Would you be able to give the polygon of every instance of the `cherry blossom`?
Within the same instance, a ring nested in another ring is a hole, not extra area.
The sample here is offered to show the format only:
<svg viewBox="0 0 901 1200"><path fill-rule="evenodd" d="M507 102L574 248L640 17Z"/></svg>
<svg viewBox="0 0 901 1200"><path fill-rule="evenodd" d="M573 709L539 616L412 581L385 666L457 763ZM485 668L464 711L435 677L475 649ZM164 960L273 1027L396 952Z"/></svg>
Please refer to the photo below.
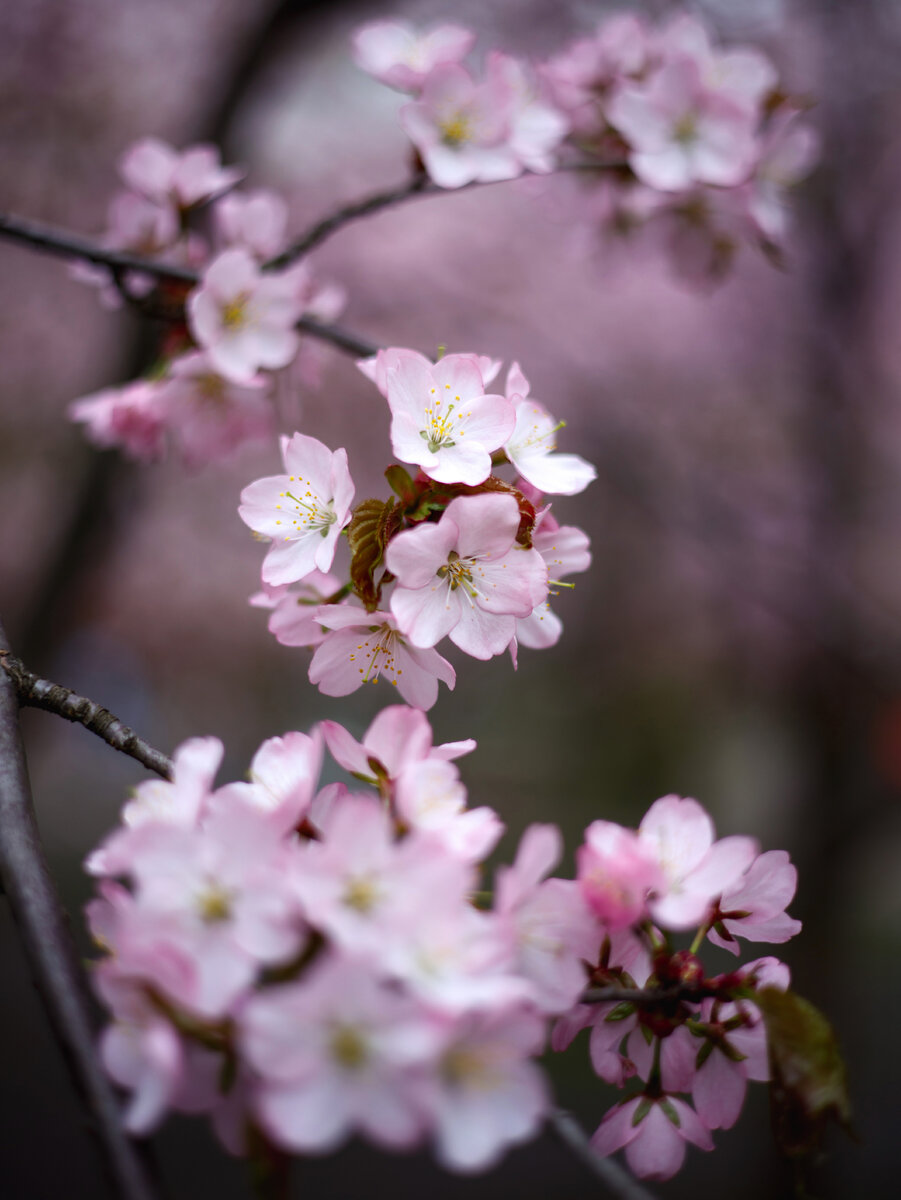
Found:
<svg viewBox="0 0 901 1200"><path fill-rule="evenodd" d="M219 233L224 243L229 246L242 246L257 258L263 260L273 257L285 247L287 232L288 208L284 199L277 193L264 189L248 192L233 192L223 197L215 207L215 215Z"/></svg>
<svg viewBox="0 0 901 1200"><path fill-rule="evenodd" d="M573 495L583 491L596 477L596 469L579 455L556 453L556 432L561 427L537 401L528 399L530 387L518 363L514 362L509 369L506 385L506 394L515 409L515 427L503 447L507 456L522 477L541 493Z"/></svg>
<svg viewBox="0 0 901 1200"><path fill-rule="evenodd" d="M661 1096L639 1095L610 1110L593 1136L592 1145L600 1155L607 1156L625 1147L627 1164L639 1178L665 1180L677 1173L684 1160L687 1142L703 1150L713 1150L713 1143L709 1131L692 1108L677 1096Z"/></svg>
<svg viewBox="0 0 901 1200"><path fill-rule="evenodd" d="M299 338L294 326L304 310L296 295L296 282L289 273L262 275L254 258L244 246L236 246L219 254L205 270L201 284L188 298L187 313L191 332L217 371L236 383L248 383L260 368L276 369L286 366L297 353Z"/></svg>
<svg viewBox="0 0 901 1200"><path fill-rule="evenodd" d="M363 26L356 31L353 37L354 58L357 65L364 71L390 86L406 92L418 92L429 73L436 67L461 61L468 54L475 42L475 34L471 31L455 25L441 25L418 34L409 23L401 21L376 21Z"/></svg>
<svg viewBox="0 0 901 1200"><path fill-rule="evenodd" d="M326 695L342 696L350 694L365 683L376 683L383 674L407 703L424 710L431 708L437 699L439 680L452 690L457 677L451 664L433 649L416 647L400 629L393 615L386 612L368 612L348 606L331 606L317 610L317 621L332 633L323 638L314 655L310 666L309 679Z"/></svg>
<svg viewBox="0 0 901 1200"><path fill-rule="evenodd" d="M385 358L385 378L388 402L392 413L391 440L394 453L404 461L418 464L432 479L445 483L458 482L475 485L483 482L491 472L491 453L502 445L513 429L515 418L512 406L504 397L484 394L484 386L475 356L449 354L433 365L416 352L394 349Z"/></svg>
<svg viewBox="0 0 901 1200"><path fill-rule="evenodd" d="M71 403L68 410L70 418L85 425L89 439L100 447L118 446L131 458L146 462L162 457L165 446L165 412L160 384L149 381L137 380L120 388L109 388Z"/></svg>
<svg viewBox="0 0 901 1200"><path fill-rule="evenodd" d="M514 617L528 615L547 595L547 570L539 552L516 545L520 516L516 500L510 495L491 494L456 498L448 506L437 524L424 524L397 535L389 544L385 561L398 580L390 603L400 628L415 646L431 647L447 634L456 645L475 657L485 659L502 652L514 636Z"/></svg>
<svg viewBox="0 0 901 1200"><path fill-rule="evenodd" d="M549 510L545 510L533 534L532 545L545 561L549 576L550 596L558 595L560 581L567 575L587 570L591 564L588 536L575 526L559 526ZM528 617L516 619L515 634L516 642L532 649L544 649L557 643L562 631L562 621L551 609L549 602L545 600Z"/></svg>
<svg viewBox="0 0 901 1200"><path fill-rule="evenodd" d="M244 175L242 168L222 168L218 148L211 145L195 145L180 153L159 139L149 137L139 141L129 148L120 161L119 168L123 179L130 188L158 204L172 203L178 207L190 207L218 195L234 186Z"/></svg>
<svg viewBox="0 0 901 1200"><path fill-rule="evenodd" d="M486 182L514 178L521 173L522 167L509 142L511 96L505 83L497 78L488 78L478 85L462 65L450 64L436 67L425 79L419 99L404 106L400 113L401 124L419 152L431 179L441 187L455 188L474 181Z"/></svg>
<svg viewBox="0 0 901 1200"><path fill-rule="evenodd" d="M350 519L350 506L354 492L344 448L333 452L316 439L296 432L291 439L282 438L281 447L285 474L257 480L242 491L239 515L252 530L273 539L262 568L263 581L274 586L302 580L314 571L327 572L332 565L340 533Z"/></svg>
<svg viewBox="0 0 901 1200"><path fill-rule="evenodd" d="M788 853L779 849L760 854L748 868L719 898L708 936L713 943L737 954L739 949L736 938L743 937L753 941L784 943L801 931L801 922L789 917L785 910L795 894L797 883L797 870L790 862Z"/></svg>

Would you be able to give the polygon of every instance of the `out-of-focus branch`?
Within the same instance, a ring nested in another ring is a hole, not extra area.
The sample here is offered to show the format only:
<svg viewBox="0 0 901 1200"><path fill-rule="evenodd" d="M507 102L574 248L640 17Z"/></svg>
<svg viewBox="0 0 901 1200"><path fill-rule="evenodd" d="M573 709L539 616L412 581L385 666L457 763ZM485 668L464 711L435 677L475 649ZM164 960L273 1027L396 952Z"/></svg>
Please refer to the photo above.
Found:
<svg viewBox="0 0 901 1200"><path fill-rule="evenodd" d="M571 1114L563 1110L553 1110L548 1118L548 1127L576 1158L587 1168L609 1193L619 1200L654 1200L654 1196L617 1163L596 1153L581 1127Z"/></svg>
<svg viewBox="0 0 901 1200"><path fill-rule="evenodd" d="M75 947L41 847L32 804L18 720L18 695L13 679L5 672L0 671L0 875L35 981L75 1085L90 1115L92 1128L100 1144L115 1193L125 1200L153 1200L158 1194L142 1152L124 1133L117 1099L97 1057L90 1003ZM0 626L0 647L6 649L6 636Z"/></svg>
<svg viewBox="0 0 901 1200"><path fill-rule="evenodd" d="M379 192L340 208L323 218L298 237L287 249L264 264L264 269L281 269L304 257L346 224L421 196L448 195L509 180L472 181L455 189L443 188L429 180L425 174L416 174L406 184ZM625 161L596 161L559 164L552 173L573 171L588 172L619 171L629 166ZM526 170L519 178L543 174Z"/></svg>
<svg viewBox="0 0 901 1200"><path fill-rule="evenodd" d="M113 748L132 757L144 766L165 778L171 778L172 763L168 757L151 746L105 707L62 686L40 678L29 670L6 649L0 648L0 667L14 684L19 705L38 708L54 713L69 721L79 723L105 741Z"/></svg>

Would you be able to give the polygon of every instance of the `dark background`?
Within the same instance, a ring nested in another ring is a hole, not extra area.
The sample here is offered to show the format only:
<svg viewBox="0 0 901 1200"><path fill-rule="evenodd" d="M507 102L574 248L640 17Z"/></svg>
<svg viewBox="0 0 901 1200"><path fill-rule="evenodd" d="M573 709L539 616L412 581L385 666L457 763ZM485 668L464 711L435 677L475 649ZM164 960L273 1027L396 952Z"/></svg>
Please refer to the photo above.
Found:
<svg viewBox="0 0 901 1200"><path fill-rule="evenodd" d="M794 912L806 930L784 950L798 988L832 1017L846 1053L860 1143L832 1136L813 1191L824 1198L896 1196L901 905L901 680L899 243L901 6L891 0L710 0L698 6L730 39L759 41L776 59L791 90L816 97L824 163L797 197L797 227L784 272L747 253L720 288L681 284L660 247L604 247L582 185L562 176L422 200L343 230L312 260L320 275L348 288L347 327L384 344L477 351L520 360L536 396L567 423L563 445L598 464L598 482L554 510L591 533L595 565L556 606L567 626L557 649L484 664L456 655L459 684L431 713L439 740L477 736L480 750L461 765L473 802L493 804L509 824L503 858L530 820L557 820L572 852L586 823L598 816L633 823L664 792L696 795L715 816L720 834L753 833L766 848L787 847L802 873ZM149 333L130 312L110 313L57 262L4 243L0 254L0 608L14 647L32 668L104 703L164 750L193 734L217 733L228 745L224 778L240 778L261 739L332 716L359 733L387 698L380 688L341 702L322 698L306 681L306 655L277 646L245 599L257 586L261 553L235 514L240 487L277 467L273 452L247 452L232 464L189 475L175 463L139 469L89 449L63 412L71 399L132 376L149 355ZM212 136L262 184L288 193L297 230L340 203L405 178L407 143L394 118L400 99L352 67L347 37L360 20L405 12L421 23L450 18L479 30L479 46L547 58L603 15L603 3L514 0L357 4L248 3L243 0L9 0L0 7L0 207L86 233L102 229L120 152L150 132L180 146ZM29 981L4 901L0 900L0 1195L6 1200L103 1196L95 1156ZM79 910L91 892L79 863L110 826L140 769L79 730L41 713L24 714L32 777L46 849L87 954ZM360 1146L296 1167L297 1196L593 1197L598 1186L550 1139L510 1154L498 1171L473 1179L444 1175L425 1155L393 1159ZM358 497L378 493L389 456L387 407L346 358L325 352L321 389L303 391L301 428L332 446L347 445ZM658 1192L665 1196L789 1197L792 1180L771 1146L764 1088L756 1088L739 1125ZM225 1160L202 1122L174 1118L154 1140L172 1197L247 1196L241 1165ZM591 1074L584 1039L549 1064L559 1100L592 1129L615 1096Z"/></svg>

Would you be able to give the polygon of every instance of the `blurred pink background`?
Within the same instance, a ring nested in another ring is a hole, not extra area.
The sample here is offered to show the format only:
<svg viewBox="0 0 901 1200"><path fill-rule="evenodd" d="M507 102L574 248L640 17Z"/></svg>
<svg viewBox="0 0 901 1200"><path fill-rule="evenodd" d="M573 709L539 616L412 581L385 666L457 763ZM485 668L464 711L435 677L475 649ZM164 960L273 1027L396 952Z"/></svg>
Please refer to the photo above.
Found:
<svg viewBox="0 0 901 1200"><path fill-rule="evenodd" d="M343 325L381 344L474 351L520 361L536 396L567 423L560 444L598 464L599 479L584 495L555 502L555 514L591 533L595 565L555 606L567 627L558 648L482 663L452 655L460 678L430 714L440 739L476 736L481 747L462 767L473 803L493 804L509 825L502 856L530 820L560 822L572 852L586 823L599 816L632 823L664 792L696 795L715 815L720 834L753 833L766 848L787 847L802 873L794 912L807 929L785 952L798 987L833 1018L847 1056L861 1145L833 1136L818 1195L894 1196L897 1046L891 1023L901 981L901 554L900 204L901 8L871 0L710 0L695 5L727 38L758 41L777 61L792 90L816 97L824 163L796 198L796 227L785 272L746 252L725 284L693 289L677 279L660 245L605 246L592 219L592 197L580 180L560 175L419 200L345 228L310 259L319 276L348 289ZM189 475L176 463L141 469L90 449L64 415L69 400L130 377L150 354L152 334L131 312L107 312L60 261L0 242L0 611L15 649L32 668L101 702L166 751L189 735L215 733L227 742L227 775L240 778L261 739L331 716L359 732L390 697L384 684L342 702L323 698L306 682L307 655L278 646L246 599L258 585L261 552L236 515L241 487L278 467L274 447ZM0 10L0 208L88 234L102 229L119 153L136 138L153 133L179 146L216 136L253 183L286 192L297 231L340 204L406 178L408 144L394 117L402 99L353 68L348 35L363 19L402 13L421 23L450 17L479 31L479 48L547 58L611 9L587 0L366 4L243 3L239 0L34 0ZM3 1194L17 1198L101 1195L97 1166L32 992L5 905L0 899ZM79 730L41 713L25 714L31 773L45 841L76 928L90 889L79 862L109 826L140 769ZM543 1141L512 1154L497 1172L471 1180L442 1175L426 1156L395 1160L362 1148L297 1167L297 1194L349 1197L390 1188L394 1197L589 1196L595 1186L555 1143ZM382 471L391 460L387 406L346 356L326 350L320 387L291 394L285 424L348 450L358 497L386 492ZM791 1176L772 1148L762 1088L738 1125L661 1191L666 1195L791 1196ZM171 1195L246 1196L240 1165L225 1161L200 1122L175 1121L157 1139ZM578 1045L550 1065L560 1102L592 1129L613 1098Z"/></svg>

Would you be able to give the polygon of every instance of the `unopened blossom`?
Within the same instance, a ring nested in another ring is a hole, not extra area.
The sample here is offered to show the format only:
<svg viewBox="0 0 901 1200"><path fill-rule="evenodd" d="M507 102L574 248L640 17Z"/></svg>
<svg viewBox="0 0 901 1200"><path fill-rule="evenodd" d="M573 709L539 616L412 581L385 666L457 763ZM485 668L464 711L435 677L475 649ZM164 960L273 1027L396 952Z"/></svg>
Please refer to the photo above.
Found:
<svg viewBox="0 0 901 1200"><path fill-rule="evenodd" d="M226 245L244 247L260 260L265 260L278 254L285 247L288 218L288 207L285 200L277 193L264 188L248 192L240 191L233 192L219 200L214 209L219 234Z"/></svg>
<svg viewBox="0 0 901 1200"><path fill-rule="evenodd" d="M246 442L270 438L276 429L271 394L271 380L258 375L243 383L236 383L220 374L207 354L197 352L181 356L170 363L168 379L163 383L160 400L167 428L171 433L186 464L192 466L225 459Z"/></svg>
<svg viewBox="0 0 901 1200"><path fill-rule="evenodd" d="M424 710L431 708L437 699L439 680L452 690L456 680L454 668L434 648L418 648L400 629L394 615L386 612L369 613L356 607L331 605L319 608L316 620L329 631L317 648L310 665L309 678L326 695L341 696L350 694L365 683L375 683L383 676L408 704Z"/></svg>
<svg viewBox="0 0 901 1200"><path fill-rule="evenodd" d="M534 1014L512 1006L462 1019L441 1058L429 1101L429 1117L433 1127L437 1157L442 1164L456 1171L481 1171L495 1164L509 1146L527 1140L537 1132L551 1102L544 1077L532 1058L543 1049L544 1023Z"/></svg>
<svg viewBox="0 0 901 1200"><path fill-rule="evenodd" d="M592 910L611 931L623 929L642 920L647 912L647 900L650 890L664 887L663 873L653 849L645 845L636 833L612 822L594 821L585 832L586 841L577 852L578 883L583 896Z"/></svg>
<svg viewBox="0 0 901 1200"><path fill-rule="evenodd" d="M100 447L117 447L133 459L146 462L161 458L165 449L166 416L162 396L162 387L157 381L137 380L121 387L107 388L69 404L68 415L73 421L84 424L89 441Z"/></svg>
<svg viewBox="0 0 901 1200"><path fill-rule="evenodd" d="M377 783L379 774L393 782L398 780L407 769L431 761L447 762L475 749L476 743L472 738L433 746L431 727L424 713L418 709L402 705L392 705L381 710L367 729L361 742L357 742L339 723L326 720L319 725L332 757L347 771L373 784Z"/></svg>
<svg viewBox="0 0 901 1200"><path fill-rule="evenodd" d="M333 452L316 439L296 432L291 439L283 438L281 444L285 474L257 480L242 491L239 512L241 518L254 531L273 540L263 564L262 575L264 583L278 585L302 580L314 571L327 572L332 565L340 532L349 522L354 489L348 468L346 451L342 449Z"/></svg>
<svg viewBox="0 0 901 1200"><path fill-rule="evenodd" d="M642 182L665 191L682 191L696 182L729 187L745 182L755 165L757 152L756 116L739 102L706 86L699 65L690 58L675 58L667 62L644 83L620 87L611 99L606 112L610 121L630 144L629 163Z"/></svg>
<svg viewBox="0 0 901 1200"><path fill-rule="evenodd" d="M420 1137L426 1124L422 1108L423 1080L441 1045L441 1029L416 1002L385 985L367 964L333 954L315 964L300 981L270 988L251 999L240 1017L241 1047L259 1076L254 1108L265 1131L278 1145L300 1152L324 1152L337 1147L353 1132L360 1132L378 1144L395 1149L411 1147Z"/></svg>
<svg viewBox="0 0 901 1200"><path fill-rule="evenodd" d="M220 253L204 272L200 285L190 294L187 304L188 323L192 334L200 346L207 351L211 363L219 372L235 382L245 383L252 379L260 368L274 369L285 367L295 356L300 341L295 327L304 307L298 300L296 282L290 272L261 274L254 256L245 247L237 246Z"/></svg>
<svg viewBox="0 0 901 1200"><path fill-rule="evenodd" d="M414 351L394 350L387 354L385 378L388 402L392 413L391 436L393 452L405 462L417 463L430 478L445 483L458 482L473 485L483 482L491 472L491 453L502 445L513 429L515 420L513 408L509 401L498 395L485 394L481 373L474 355L447 355L434 365Z"/></svg>
<svg viewBox="0 0 901 1200"><path fill-rule="evenodd" d="M433 646L446 635L465 652L484 660L505 650L514 635L515 617L528 615L547 595L547 568L538 552L516 544L520 518L518 504L512 495L485 494L455 498L437 524L425 523L396 535L387 546L386 563L397 579L390 606L404 635L416 646Z"/></svg>
<svg viewBox="0 0 901 1200"><path fill-rule="evenodd" d="M459 62L468 54L475 42L475 34L470 30L450 24L442 25L418 33L410 23L394 20L372 22L358 29L352 39L355 63L364 71L390 86L402 91L415 93L420 89L427 75L437 66Z"/></svg>
<svg viewBox="0 0 901 1200"><path fill-rule="evenodd" d="M441 187L454 188L475 181L487 182L514 178L522 172L522 166L509 141L511 129L511 95L507 86L499 79L488 78L478 85L463 67L452 64L436 67L425 80L419 99L404 106L400 113L401 124L419 152L430 178Z"/></svg>
<svg viewBox="0 0 901 1200"><path fill-rule="evenodd" d="M753 941L784 943L801 931L801 922L789 917L785 910L793 898L797 887L797 870L791 863L787 851L775 850L760 854L747 869L719 898L708 937L714 943L737 954L739 949L736 938L741 937Z"/></svg>
<svg viewBox="0 0 901 1200"><path fill-rule="evenodd" d="M702 922L709 913L712 901L735 885L756 857L759 849L754 839L746 837L728 837L715 842L713 821L697 801L671 795L654 802L638 828L638 835L645 849L655 858L662 875L662 881L649 899L648 906L652 919L666 929L687 929Z"/></svg>
<svg viewBox="0 0 901 1200"><path fill-rule="evenodd" d="M515 426L502 448L521 476L542 493L572 495L583 491L596 477L596 469L579 455L556 453L556 434L564 423L556 421L539 402L529 398L530 384L515 361L509 369L506 384L506 395L513 405L515 412Z"/></svg>
<svg viewBox="0 0 901 1200"><path fill-rule="evenodd" d="M684 1161L687 1142L707 1151L714 1149L709 1131L692 1108L675 1095L652 1096L638 1095L609 1111L592 1138L592 1147L603 1157L623 1148L629 1168L640 1178L666 1180L676 1174Z"/></svg>
<svg viewBox="0 0 901 1200"><path fill-rule="evenodd" d="M233 187L244 175L242 168L222 167L218 148L212 145L196 145L179 152L157 138L148 137L135 143L120 159L119 167L122 178L130 188L158 204L169 202L181 208L187 208L212 198Z"/></svg>

